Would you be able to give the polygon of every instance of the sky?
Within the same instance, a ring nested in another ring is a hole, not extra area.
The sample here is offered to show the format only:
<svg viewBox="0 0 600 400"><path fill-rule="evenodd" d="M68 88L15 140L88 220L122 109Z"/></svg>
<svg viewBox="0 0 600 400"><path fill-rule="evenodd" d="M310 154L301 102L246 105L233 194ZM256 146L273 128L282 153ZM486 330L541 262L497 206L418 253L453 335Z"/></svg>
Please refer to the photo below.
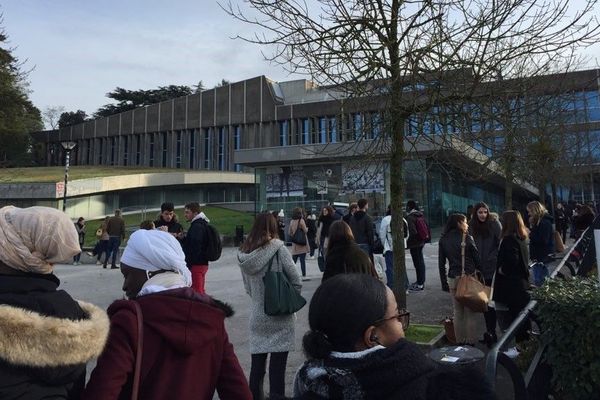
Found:
<svg viewBox="0 0 600 400"><path fill-rule="evenodd" d="M48 106L63 106L67 111L84 110L90 115L103 105L112 102L104 95L118 86L128 89L151 89L172 84L194 86L202 79L205 87L212 88L223 79L235 82L263 75L279 81L299 78L264 60L260 46L232 39L237 34L252 33L251 27L236 21L225 13L214 0L120 0L87 1L76 0L0 0L0 11L3 15L2 25L8 35L13 52L21 61L26 61L24 69L33 69L29 76L32 102L42 111Z"/></svg>
<svg viewBox="0 0 600 400"><path fill-rule="evenodd" d="M270 49L231 38L239 34L252 35L254 27L235 20L221 9L215 0L15 0L0 0L0 13L4 15L0 27L4 27L16 57L25 62L24 69L32 69L29 78L32 102L42 111L50 106L62 106L68 111L84 110L90 115L103 105L112 102L104 95L117 87L133 90L140 89L151 89L172 84L194 86L201 80L207 88L213 87L223 79L234 82L265 75L277 81L297 79L301 76L290 76L282 67L270 64L264 60L261 50L269 53ZM585 52L594 59L599 56L598 45ZM572 0L568 5L578 7L582 0ZM589 67L597 67L597 60ZM243 0L231 0L238 3Z"/></svg>

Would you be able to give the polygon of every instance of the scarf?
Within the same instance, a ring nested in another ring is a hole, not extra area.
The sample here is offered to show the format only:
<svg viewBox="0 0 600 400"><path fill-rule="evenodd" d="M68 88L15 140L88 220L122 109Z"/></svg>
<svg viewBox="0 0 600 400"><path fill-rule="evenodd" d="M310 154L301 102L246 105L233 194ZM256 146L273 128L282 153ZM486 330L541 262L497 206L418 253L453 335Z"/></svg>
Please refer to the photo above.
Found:
<svg viewBox="0 0 600 400"><path fill-rule="evenodd" d="M80 252L79 237L74 225L67 215L61 211L46 207L39 207L19 208L12 206L7 206L0 209L0 261L12 268L28 273L49 274L53 271L53 264L68 260Z"/></svg>
<svg viewBox="0 0 600 400"><path fill-rule="evenodd" d="M191 286L192 281L190 272L186 265L185 256L178 241L169 233L158 230L145 230L141 229L136 231L131 235L121 258L122 263L128 266L150 272L155 271L173 271L155 275L146 282L138 295L143 295L171 289Z"/></svg>

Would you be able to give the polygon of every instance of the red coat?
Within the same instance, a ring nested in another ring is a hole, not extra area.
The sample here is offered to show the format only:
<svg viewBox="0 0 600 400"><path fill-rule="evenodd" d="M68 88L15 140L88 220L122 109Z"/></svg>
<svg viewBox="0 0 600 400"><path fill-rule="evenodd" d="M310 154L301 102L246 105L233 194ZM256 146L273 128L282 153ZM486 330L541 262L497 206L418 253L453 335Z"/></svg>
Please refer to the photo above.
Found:
<svg viewBox="0 0 600 400"><path fill-rule="evenodd" d="M144 296L135 300L140 304L143 313L144 325L143 354L139 394L138 398L146 400L159 399L212 399L216 389L221 399L252 399L246 379L225 330L224 318L232 313L228 306L216 303L208 297L197 294L190 288L172 290ZM133 301L121 300L115 302L107 309L111 320L110 333L106 347L99 359L83 395L82 399L130 399L137 339L137 322Z"/></svg>

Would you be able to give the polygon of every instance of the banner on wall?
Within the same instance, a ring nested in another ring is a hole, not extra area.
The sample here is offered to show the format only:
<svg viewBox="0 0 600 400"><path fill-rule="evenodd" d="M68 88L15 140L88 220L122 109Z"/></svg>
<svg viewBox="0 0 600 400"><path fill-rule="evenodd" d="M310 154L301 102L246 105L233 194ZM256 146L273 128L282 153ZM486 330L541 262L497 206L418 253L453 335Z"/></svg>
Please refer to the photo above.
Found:
<svg viewBox="0 0 600 400"><path fill-rule="evenodd" d="M377 164L368 164L364 165L352 164L344 164L342 169L343 181L342 190L341 194L360 192L372 193L375 192L385 192L385 183L384 172L385 166L382 162Z"/></svg>
<svg viewBox="0 0 600 400"><path fill-rule="evenodd" d="M266 198L282 197L303 196L304 192L304 177L301 169L295 169L290 166L282 166L284 167L269 168L267 169L266 178Z"/></svg>

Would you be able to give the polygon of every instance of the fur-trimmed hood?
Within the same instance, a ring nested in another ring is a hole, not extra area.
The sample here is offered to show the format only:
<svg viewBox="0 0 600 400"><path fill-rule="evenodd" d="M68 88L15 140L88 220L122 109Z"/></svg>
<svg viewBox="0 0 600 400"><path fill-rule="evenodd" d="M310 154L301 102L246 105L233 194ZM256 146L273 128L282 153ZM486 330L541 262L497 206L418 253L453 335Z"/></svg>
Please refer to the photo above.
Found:
<svg viewBox="0 0 600 400"><path fill-rule="evenodd" d="M59 367L85 363L101 354L107 339L109 328L109 321L105 312L93 304L79 301L79 305L87 315L87 319L75 320L46 316L36 312L8 305L0 305L0 359L17 366L40 367Z"/></svg>

